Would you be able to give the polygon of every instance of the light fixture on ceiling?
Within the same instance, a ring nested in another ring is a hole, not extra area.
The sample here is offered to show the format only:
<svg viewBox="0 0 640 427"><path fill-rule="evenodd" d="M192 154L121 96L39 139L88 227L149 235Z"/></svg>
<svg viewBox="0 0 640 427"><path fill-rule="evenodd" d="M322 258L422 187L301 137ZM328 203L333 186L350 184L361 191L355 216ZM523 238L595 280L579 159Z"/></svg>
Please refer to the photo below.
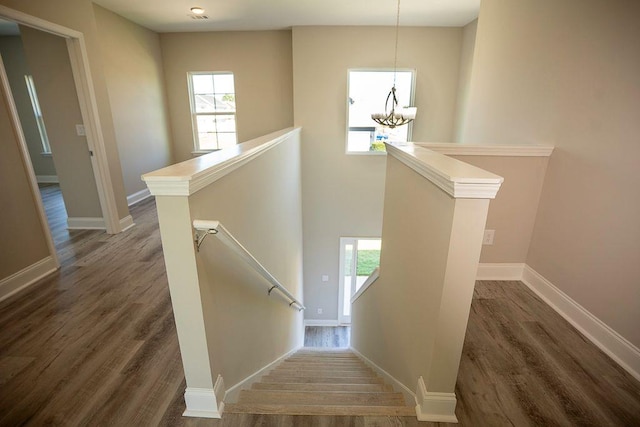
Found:
<svg viewBox="0 0 640 427"><path fill-rule="evenodd" d="M396 89L395 84L396 80L397 60L399 26L400 12L400 0L397 0L396 32L395 37L394 75L394 81L391 90L387 96L385 103L385 109L383 113L372 113L371 118L377 123L385 127L393 128L407 124L414 120L416 115L417 109L416 107L404 107L396 109L398 106L398 101L396 95ZM389 106L390 101L391 101L391 105Z"/></svg>
<svg viewBox="0 0 640 427"><path fill-rule="evenodd" d="M197 6L195 7L190 8L191 12L197 15L201 15L204 14L205 10L202 8Z"/></svg>

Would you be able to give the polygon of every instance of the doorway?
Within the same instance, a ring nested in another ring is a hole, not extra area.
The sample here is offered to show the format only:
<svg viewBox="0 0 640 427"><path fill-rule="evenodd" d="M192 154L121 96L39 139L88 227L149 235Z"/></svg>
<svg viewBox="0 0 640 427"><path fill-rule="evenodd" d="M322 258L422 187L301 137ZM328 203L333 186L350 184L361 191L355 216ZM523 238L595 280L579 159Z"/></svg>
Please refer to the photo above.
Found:
<svg viewBox="0 0 640 427"><path fill-rule="evenodd" d="M340 237L340 263L339 286L339 316L338 320L340 325L347 325L351 323L351 300L353 296L361 287L379 265L381 248L381 238L368 238Z"/></svg>

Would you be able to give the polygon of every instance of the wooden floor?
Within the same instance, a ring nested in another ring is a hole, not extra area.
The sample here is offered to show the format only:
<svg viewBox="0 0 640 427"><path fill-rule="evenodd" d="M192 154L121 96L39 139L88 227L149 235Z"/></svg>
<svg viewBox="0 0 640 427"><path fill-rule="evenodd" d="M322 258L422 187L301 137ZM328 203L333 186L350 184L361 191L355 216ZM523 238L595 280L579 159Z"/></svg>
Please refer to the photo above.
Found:
<svg viewBox="0 0 640 427"><path fill-rule="evenodd" d="M58 241L62 267L59 273L0 304L0 426L42 425L185 426L433 426L439 424L419 423L414 417L374 417L227 414L220 420L185 418L183 394L185 385L167 285L154 202L149 198L132 208L132 214L137 225L127 232L112 237L100 231L71 231ZM457 415L462 426L535 426L558 425L591 426L640 426L640 385L541 301L519 282L477 282L456 392L458 400Z"/></svg>
<svg viewBox="0 0 640 427"><path fill-rule="evenodd" d="M330 327L322 326L306 326L305 329L304 346L307 347L334 348L348 348L350 345L350 326L344 326Z"/></svg>

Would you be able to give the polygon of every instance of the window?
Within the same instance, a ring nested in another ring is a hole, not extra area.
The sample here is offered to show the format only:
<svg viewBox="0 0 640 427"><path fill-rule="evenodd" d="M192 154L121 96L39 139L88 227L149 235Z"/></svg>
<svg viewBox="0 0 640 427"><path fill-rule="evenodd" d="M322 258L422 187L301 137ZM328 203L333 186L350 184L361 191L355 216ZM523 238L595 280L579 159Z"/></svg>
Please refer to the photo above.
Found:
<svg viewBox="0 0 640 427"><path fill-rule="evenodd" d="M43 152L42 150L42 154L47 155L51 155L51 150L44 122L37 95L33 78L31 75L25 75L25 80L28 92L31 102L40 136Z"/></svg>
<svg viewBox="0 0 640 427"><path fill-rule="evenodd" d="M234 77L232 73L189 73L189 86L195 150L200 151L208 151L220 149L232 146L237 143L235 112L236 108L234 84Z"/></svg>
<svg viewBox="0 0 640 427"><path fill-rule="evenodd" d="M412 124L391 129L380 126L371 119L371 114L375 112L383 112L385 107L385 100L394 82L394 70L349 70L348 81L348 106L347 153L373 153L386 151L383 142L394 141L406 142L410 139ZM398 97L399 107L413 105L414 72L409 70L395 71L395 83Z"/></svg>
<svg viewBox="0 0 640 427"><path fill-rule="evenodd" d="M339 289L339 324L347 324L351 323L351 298L360 288L375 269L379 266L381 249L381 238L362 238L340 237L340 266Z"/></svg>

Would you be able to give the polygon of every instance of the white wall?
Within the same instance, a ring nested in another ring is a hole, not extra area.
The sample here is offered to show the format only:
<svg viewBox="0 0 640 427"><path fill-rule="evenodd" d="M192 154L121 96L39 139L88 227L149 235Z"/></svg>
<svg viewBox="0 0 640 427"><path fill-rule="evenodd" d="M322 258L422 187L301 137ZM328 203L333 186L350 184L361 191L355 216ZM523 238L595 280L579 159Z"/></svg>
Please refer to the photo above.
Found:
<svg viewBox="0 0 640 427"><path fill-rule="evenodd" d="M341 236L364 237L380 236L381 232L385 163L385 156L345 155L347 70L351 68L393 68L394 27L294 27L293 32L294 121L296 126L302 127L302 148L305 298L309 308L305 314L306 318L337 320L338 303L339 240ZM398 53L398 68L415 68L417 72L415 103L418 113L413 132L413 139L421 141L448 141L452 140L462 33L460 28L405 28L400 29L400 47ZM329 283L320 282L323 274L329 275ZM323 315L316 314L318 307L323 309Z"/></svg>
<svg viewBox="0 0 640 427"><path fill-rule="evenodd" d="M638 136L640 132L640 47L639 2L616 0L604 2L596 0L523 0L515 2L482 0L469 98L469 112L464 127L464 142L481 143L548 143L556 147L549 163L527 261L530 266L565 293L636 346L640 346L640 262L640 199L637 184L640 180Z"/></svg>

